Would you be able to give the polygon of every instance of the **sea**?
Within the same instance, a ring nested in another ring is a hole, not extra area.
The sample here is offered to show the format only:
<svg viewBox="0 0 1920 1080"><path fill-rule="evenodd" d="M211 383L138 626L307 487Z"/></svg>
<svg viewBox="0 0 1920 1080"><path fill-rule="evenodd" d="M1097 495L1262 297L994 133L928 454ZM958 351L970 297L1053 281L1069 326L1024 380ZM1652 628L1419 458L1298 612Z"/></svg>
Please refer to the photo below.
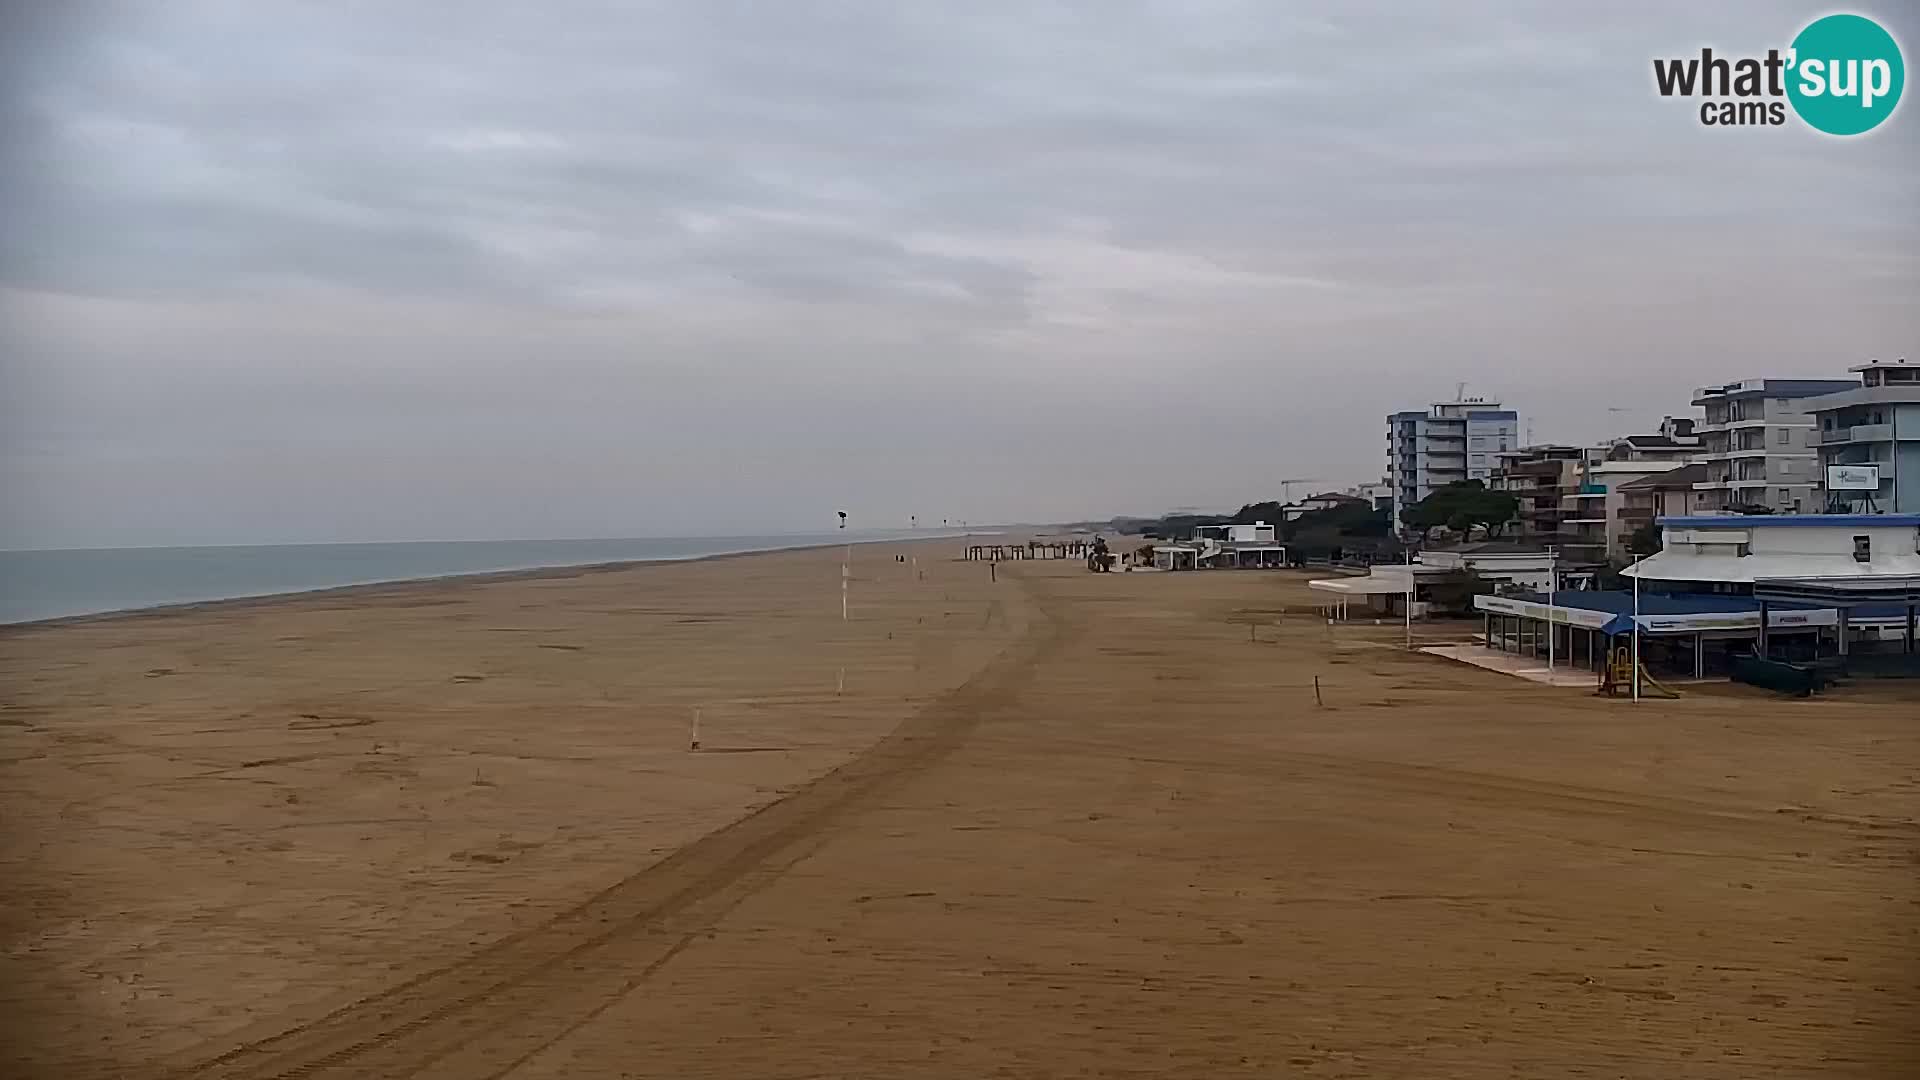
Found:
<svg viewBox="0 0 1920 1080"><path fill-rule="evenodd" d="M939 530L849 530L819 533L713 537L309 544L0 551L0 625L224 599L278 595L358 585L532 569L636 561L673 561L730 554L906 539L932 539L966 534Z"/></svg>

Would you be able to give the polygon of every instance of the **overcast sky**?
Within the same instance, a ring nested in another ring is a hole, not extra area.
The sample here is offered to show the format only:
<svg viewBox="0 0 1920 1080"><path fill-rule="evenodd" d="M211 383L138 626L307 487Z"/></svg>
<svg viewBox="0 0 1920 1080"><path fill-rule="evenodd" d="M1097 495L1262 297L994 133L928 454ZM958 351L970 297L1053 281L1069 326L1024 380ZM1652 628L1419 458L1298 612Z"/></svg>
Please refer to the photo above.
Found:
<svg viewBox="0 0 1920 1080"><path fill-rule="evenodd" d="M1414 17L1342 2L836 3L174 0L120 4L1 2L10 13L0 35L0 546L736 533L830 527L836 508L873 527L920 519L1043 520L1275 498L1289 476L1336 487L1381 475L1385 413L1451 396L1457 383L1518 409L1536 441L1592 440L1686 410L1691 387L1743 377L1837 376L1869 356L1920 356L1920 108L1911 100L1876 134L1837 141L1798 126L1714 130L1652 90L1652 57L1782 47L1824 5L1451 3ZM1920 14L1908 0L1868 9L1902 38L1912 65Z"/></svg>

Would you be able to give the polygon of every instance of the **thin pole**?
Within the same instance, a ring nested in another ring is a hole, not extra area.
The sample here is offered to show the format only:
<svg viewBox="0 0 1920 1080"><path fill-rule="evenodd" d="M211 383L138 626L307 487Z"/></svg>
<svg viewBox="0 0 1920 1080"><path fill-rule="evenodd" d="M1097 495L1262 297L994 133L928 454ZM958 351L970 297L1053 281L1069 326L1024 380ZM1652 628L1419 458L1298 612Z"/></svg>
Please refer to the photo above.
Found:
<svg viewBox="0 0 1920 1080"><path fill-rule="evenodd" d="M1406 648L1410 652L1413 648L1412 627L1412 609L1415 599L1415 591L1413 565L1410 561L1408 567L1408 577L1409 581L1405 605L1405 618Z"/></svg>
<svg viewBox="0 0 1920 1080"><path fill-rule="evenodd" d="M1641 667L1640 642L1640 597L1641 577L1637 566L1644 556L1635 559L1634 566L1632 637L1631 645L1632 653L1632 700L1636 702L1640 701Z"/></svg>
<svg viewBox="0 0 1920 1080"><path fill-rule="evenodd" d="M1557 589L1556 554L1550 550L1548 554L1549 568L1547 628L1548 638L1548 670L1551 674L1555 667L1556 634L1555 629L1555 593Z"/></svg>

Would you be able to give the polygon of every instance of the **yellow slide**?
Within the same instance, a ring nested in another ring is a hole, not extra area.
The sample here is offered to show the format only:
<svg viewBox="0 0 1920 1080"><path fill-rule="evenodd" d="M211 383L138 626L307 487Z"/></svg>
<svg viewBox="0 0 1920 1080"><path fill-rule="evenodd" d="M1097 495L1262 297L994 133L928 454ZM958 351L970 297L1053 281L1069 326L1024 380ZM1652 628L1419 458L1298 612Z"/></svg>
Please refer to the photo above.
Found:
<svg viewBox="0 0 1920 1080"><path fill-rule="evenodd" d="M1623 646L1611 650L1607 663L1601 673L1599 693L1614 696L1631 696L1633 680L1632 648ZM1654 679L1642 664L1639 678L1641 695L1672 699L1680 697L1678 692Z"/></svg>

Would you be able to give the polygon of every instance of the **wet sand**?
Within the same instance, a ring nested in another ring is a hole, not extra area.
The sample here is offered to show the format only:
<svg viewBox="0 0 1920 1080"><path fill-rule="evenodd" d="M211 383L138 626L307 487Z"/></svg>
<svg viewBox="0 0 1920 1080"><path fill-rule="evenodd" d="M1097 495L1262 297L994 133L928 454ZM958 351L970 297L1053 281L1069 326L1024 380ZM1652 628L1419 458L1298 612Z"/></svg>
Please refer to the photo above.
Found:
<svg viewBox="0 0 1920 1080"><path fill-rule="evenodd" d="M924 582L880 547L861 554L853 622L838 622L838 552L810 552L100 621L0 636L8 1000L17 1075L678 1077L1119 1076L1897 1076L1919 1063L1920 703L1882 688L1796 702L1724 687L1634 707L1399 651L1397 627L1326 627L1300 574L1276 573L1091 575L1074 563L983 566L926 558ZM707 751L686 751L686 718L702 702Z"/></svg>

